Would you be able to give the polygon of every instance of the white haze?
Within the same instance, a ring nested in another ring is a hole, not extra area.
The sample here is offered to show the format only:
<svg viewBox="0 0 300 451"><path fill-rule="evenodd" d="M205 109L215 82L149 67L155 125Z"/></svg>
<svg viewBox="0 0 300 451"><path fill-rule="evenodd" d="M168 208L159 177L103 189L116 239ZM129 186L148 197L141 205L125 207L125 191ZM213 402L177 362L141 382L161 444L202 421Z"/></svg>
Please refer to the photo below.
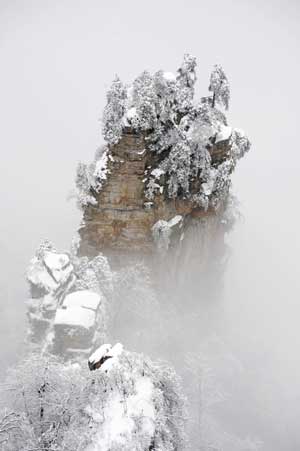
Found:
<svg viewBox="0 0 300 451"><path fill-rule="evenodd" d="M116 72L125 81L129 81L143 70L176 70L185 52L195 55L198 61L198 94L206 94L210 70L215 62L222 64L231 83L232 95L229 118L233 126L245 128L252 141L252 150L240 163L234 176L234 191L241 203L242 219L227 238L232 251L227 267L222 305L222 339L244 366L232 400L220 414L230 430L241 435L249 433L263 438L266 451L295 451L300 448L299 419L300 415L299 250L299 155L298 120L300 67L299 52L299 20L300 4L296 1L202 1L138 1L16 0L0 0L0 145L1 153L0 292L0 367L2 371L20 355L26 326L24 300L27 294L24 273L28 261L41 239L47 237L60 248L68 248L81 217L73 202L66 202L72 187L77 160L90 160L101 140L99 118L105 102L105 92Z"/></svg>

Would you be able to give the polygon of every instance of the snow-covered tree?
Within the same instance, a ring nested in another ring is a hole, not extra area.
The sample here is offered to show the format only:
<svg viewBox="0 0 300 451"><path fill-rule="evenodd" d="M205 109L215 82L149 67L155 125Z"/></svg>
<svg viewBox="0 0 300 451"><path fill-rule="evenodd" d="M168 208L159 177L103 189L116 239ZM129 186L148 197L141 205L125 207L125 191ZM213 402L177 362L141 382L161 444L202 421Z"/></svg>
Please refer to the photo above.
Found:
<svg viewBox="0 0 300 451"><path fill-rule="evenodd" d="M88 165L79 161L77 168L76 177L75 182L77 190L77 203L79 208L83 208L90 204L94 205L97 203L95 198L92 193L93 183L92 175L92 171L93 165Z"/></svg>
<svg viewBox="0 0 300 451"><path fill-rule="evenodd" d="M14 438L16 436L20 436L21 428L21 420L20 416L15 413L16 412L4 410L3 412L0 412L0 444L1 450L8 446L9 442L17 442Z"/></svg>
<svg viewBox="0 0 300 451"><path fill-rule="evenodd" d="M117 143L121 137L122 133L122 118L124 117L127 94L126 88L123 84L118 76L116 76L107 94L107 103L104 110L103 117L103 129L102 129L104 138L108 143L113 144Z"/></svg>
<svg viewBox="0 0 300 451"><path fill-rule="evenodd" d="M100 254L90 260L87 256L81 257L77 257L73 258L74 270L77 279L74 288L77 290L84 290L88 289L100 293L104 293L108 297L112 296L113 284L113 274L110 267L107 257L102 254Z"/></svg>
<svg viewBox="0 0 300 451"><path fill-rule="evenodd" d="M249 151L251 146L249 139L242 130L238 129L233 129L230 140L231 151L234 157L234 158L238 159L242 158L245 154L245 153Z"/></svg>
<svg viewBox="0 0 300 451"><path fill-rule="evenodd" d="M35 256L39 259L43 259L45 252L56 252L56 249L54 245L50 240L46 239L44 239L40 244L37 249L35 253Z"/></svg>
<svg viewBox="0 0 300 451"><path fill-rule="evenodd" d="M135 127L142 130L148 130L152 129L155 125L156 121L155 100L155 93L153 85L153 79L149 72L144 71L141 75L134 80L133 87L133 104L136 111L135 119L132 124Z"/></svg>
<svg viewBox="0 0 300 451"><path fill-rule="evenodd" d="M178 197L189 198L196 206L206 209L210 207L217 208L227 195L230 185L230 177L236 163L250 148L250 142L243 132L228 127L226 116L216 105L228 109L230 96L229 83L221 65L215 65L211 75L209 89L213 93L212 97L204 97L197 103L194 99L196 78L196 58L186 53L176 75L160 70L153 74L145 71L134 80L131 86L126 88L117 77L107 95L108 101L104 111L103 130L106 141L111 145L118 142L125 128L131 127L133 131L144 135L148 150L152 152L152 167L146 169L144 185L147 200L155 203L156 195L174 199ZM100 191L109 171L110 146L97 158L91 166L80 165L77 178L77 184L79 193L79 203L86 205L95 203L95 194ZM163 177L152 176L154 171L160 171ZM231 160L227 165L223 162L227 157ZM221 158L214 159L214 152Z"/></svg>
<svg viewBox="0 0 300 451"><path fill-rule="evenodd" d="M178 85L177 94L177 107L180 112L186 113L192 106L194 95L194 86L197 80L196 73L196 68L197 64L196 59L193 55L185 54L184 59L182 64L178 70L177 81Z"/></svg>
<svg viewBox="0 0 300 451"><path fill-rule="evenodd" d="M191 149L188 143L182 140L175 144L172 148L167 159L161 164L161 168L164 172L168 174L168 192L169 196L174 198L178 196L179 190L183 195L187 195L189 192L189 180L191 160Z"/></svg>
<svg viewBox="0 0 300 451"><path fill-rule="evenodd" d="M212 105L214 108L217 103L227 109L229 108L230 93L230 89L228 80L223 69L220 65L215 65L211 74L210 80L209 91L213 92Z"/></svg>
<svg viewBox="0 0 300 451"><path fill-rule="evenodd" d="M0 403L5 401L13 413L9 416L0 417L0 439L3 451L27 451L31 450L42 451L95 451L99 449L106 451L132 450L147 451L154 449L164 451L182 451L185 438L184 433L185 414L184 402L178 377L170 367L159 363L154 363L142 355L125 351L108 361L109 367L90 372L86 361L75 364L66 364L50 355L28 355L9 375L6 398L1 397Z"/></svg>

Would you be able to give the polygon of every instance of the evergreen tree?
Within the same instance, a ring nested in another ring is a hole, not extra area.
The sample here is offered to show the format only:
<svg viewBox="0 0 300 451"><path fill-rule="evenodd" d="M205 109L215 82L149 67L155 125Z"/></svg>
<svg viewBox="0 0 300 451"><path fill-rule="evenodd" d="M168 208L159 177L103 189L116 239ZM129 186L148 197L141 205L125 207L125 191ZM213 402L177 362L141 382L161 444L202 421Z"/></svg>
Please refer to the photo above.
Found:
<svg viewBox="0 0 300 451"><path fill-rule="evenodd" d="M228 80L223 69L220 65L215 65L211 74L210 80L209 91L213 92L212 105L214 108L216 104L223 106L227 110L229 107L230 93L230 89Z"/></svg>
<svg viewBox="0 0 300 451"><path fill-rule="evenodd" d="M126 89L121 81L118 76L116 76L107 94L107 103L104 110L103 119L103 134L105 139L108 143L113 144L117 143L121 137L122 133L122 119L125 112L125 106L127 95Z"/></svg>
<svg viewBox="0 0 300 451"><path fill-rule="evenodd" d="M153 86L153 78L148 71L144 71L140 76L136 78L133 84L133 103L136 109L137 117L137 121L134 125L143 130L148 130L153 128L155 124L156 120L155 101L155 92Z"/></svg>
<svg viewBox="0 0 300 451"><path fill-rule="evenodd" d="M178 90L177 88L177 107L179 111L185 113L191 109L194 96L194 86L197 80L196 73L196 58L188 54L185 54L183 62L178 70L177 81Z"/></svg>

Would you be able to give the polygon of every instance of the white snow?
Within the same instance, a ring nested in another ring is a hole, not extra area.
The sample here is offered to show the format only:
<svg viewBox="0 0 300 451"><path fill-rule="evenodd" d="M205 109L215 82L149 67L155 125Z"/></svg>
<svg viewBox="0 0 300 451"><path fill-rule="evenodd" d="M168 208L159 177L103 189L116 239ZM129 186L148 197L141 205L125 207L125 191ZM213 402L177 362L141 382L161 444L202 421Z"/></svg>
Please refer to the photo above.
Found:
<svg viewBox="0 0 300 451"><path fill-rule="evenodd" d="M163 220L159 220L153 225L152 230L153 238L156 243L159 250L164 252L169 248L171 235L172 233L172 228L178 225L182 227L183 216L179 215L176 215L168 221Z"/></svg>
<svg viewBox="0 0 300 451"><path fill-rule="evenodd" d="M165 80L175 82L176 80L176 76L171 72L163 72L163 76Z"/></svg>
<svg viewBox="0 0 300 451"><path fill-rule="evenodd" d="M31 259L27 272L27 277L30 282L34 285L39 286L44 288L48 291L54 290L57 288L58 284L51 276L47 271L43 263L36 257Z"/></svg>
<svg viewBox="0 0 300 451"><path fill-rule="evenodd" d="M43 258L34 257L30 262L29 267L27 271L27 277L29 281L33 284L44 288L48 292L55 290L59 285L61 283L67 280L73 270L73 266L70 264L70 260L68 254L59 254L55 252L45 251Z"/></svg>
<svg viewBox="0 0 300 451"><path fill-rule="evenodd" d="M70 263L69 265L61 270L58 270L54 269L51 271L53 276L58 283L62 283L68 279L68 278L71 274L73 270L73 267Z"/></svg>
<svg viewBox="0 0 300 451"><path fill-rule="evenodd" d="M126 114L126 118L129 120L130 120L134 119L137 115L137 109L134 107L133 107L129 109Z"/></svg>
<svg viewBox="0 0 300 451"><path fill-rule="evenodd" d="M216 136L215 143L221 142L229 139L232 133L232 127L222 125L219 132L218 132Z"/></svg>
<svg viewBox="0 0 300 451"><path fill-rule="evenodd" d="M94 292L87 290L80 290L82 291L78 291L68 294L64 300L63 305L63 306L68 307L74 307L76 306L94 310L96 311L101 303L101 299L100 295Z"/></svg>
<svg viewBox="0 0 300 451"><path fill-rule="evenodd" d="M86 329L92 328L95 322L95 314L92 310L83 308L76 306L65 308L58 308L56 312L55 320L54 321L54 325L64 325L76 327L82 327Z"/></svg>
<svg viewBox="0 0 300 451"><path fill-rule="evenodd" d="M217 175L218 171L215 169L211 169L210 171L209 178L207 181L207 182L202 183L201 187L204 194L207 196L211 195L212 192L214 188L215 182Z"/></svg>
<svg viewBox="0 0 300 451"><path fill-rule="evenodd" d="M238 128L234 128L234 131L240 135L242 137L246 137L245 131L242 129Z"/></svg>
<svg viewBox="0 0 300 451"><path fill-rule="evenodd" d="M99 180L102 181L106 180L108 171L107 165L108 163L108 149L105 149L102 154L100 158L96 161L95 167L94 176L97 180L99 183Z"/></svg>
<svg viewBox="0 0 300 451"><path fill-rule="evenodd" d="M97 406L93 405L88 408L88 413L92 415L94 422L99 424L99 428L95 435L92 443L87 447L85 451L107 451L123 445L130 445L134 449L134 440L137 423L140 430L139 435L143 436L147 445L147 450L150 446L151 440L155 432L155 411L152 398L153 394L153 385L150 378L138 375L134 379L135 393L127 397L125 403L122 395L119 390L115 390L110 394L103 412L97 410Z"/></svg>
<svg viewBox="0 0 300 451"><path fill-rule="evenodd" d="M101 360L102 356L103 357L111 350L112 346L111 344L103 344L89 357L88 361L91 363L95 363Z"/></svg>
<svg viewBox="0 0 300 451"><path fill-rule="evenodd" d="M114 366L118 363L118 357L122 354L123 350L123 345L120 343L118 343L112 347L110 344L104 344L101 346L90 356L89 361L92 364L100 361L103 356L111 357L104 362L98 370L107 372L108 371Z"/></svg>
<svg viewBox="0 0 300 451"><path fill-rule="evenodd" d="M157 169L153 169L151 172L151 175L155 176L153 177L156 178L160 178L161 174L162 175L166 173L161 169L159 168L155 168Z"/></svg>
<svg viewBox="0 0 300 451"><path fill-rule="evenodd" d="M54 252L46 251L44 254L44 261L47 267L51 270L61 270L69 264L70 262L69 256L66 254L59 254Z"/></svg>
<svg viewBox="0 0 300 451"><path fill-rule="evenodd" d="M176 225L182 221L183 217L181 215L177 215L175 216L168 221L168 226L171 227L175 226Z"/></svg>
<svg viewBox="0 0 300 451"><path fill-rule="evenodd" d="M141 156L145 154L146 153L146 149L143 149L135 152L136 154Z"/></svg>

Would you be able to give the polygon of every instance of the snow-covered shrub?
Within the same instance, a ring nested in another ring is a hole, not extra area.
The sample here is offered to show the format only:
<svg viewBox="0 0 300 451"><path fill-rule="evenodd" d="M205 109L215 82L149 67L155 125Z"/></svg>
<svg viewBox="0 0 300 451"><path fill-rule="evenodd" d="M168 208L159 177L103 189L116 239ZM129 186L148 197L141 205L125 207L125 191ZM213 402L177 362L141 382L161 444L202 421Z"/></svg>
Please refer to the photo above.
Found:
<svg viewBox="0 0 300 451"><path fill-rule="evenodd" d="M122 120L125 112L125 108L127 95L126 87L122 83L118 76L116 77L113 82L111 87L107 93L107 102L106 106L104 110L103 119L103 130L102 128L103 135L106 141L113 144L119 141L121 137L122 133Z"/></svg>
<svg viewBox="0 0 300 451"><path fill-rule="evenodd" d="M245 153L249 151L251 144L248 138L245 134L243 130L238 129L234 129L231 136L230 140L230 144L232 155L233 153L234 158L242 158L245 154Z"/></svg>
<svg viewBox="0 0 300 451"><path fill-rule="evenodd" d="M46 450L51 451L63 450L70 451L77 449L84 450L89 438L88 429L88 418L82 412L86 405L89 394L89 385L91 381L85 377L84 372L74 366L65 366L53 356L31 354L21 361L15 369L10 371L8 378L8 384L9 392L3 400L6 404L20 419L18 432L13 431L3 448L4 451Z"/></svg>
<svg viewBox="0 0 300 451"><path fill-rule="evenodd" d="M219 104L227 109L229 108L230 93L230 89L228 80L223 69L220 65L215 65L213 70L211 74L210 81L209 90L213 92L212 105L214 108L215 104Z"/></svg>
<svg viewBox="0 0 300 451"><path fill-rule="evenodd" d="M57 251L54 245L50 240L46 239L44 239L40 244L37 249L35 255L37 258L38 259L43 259L45 252L57 252Z"/></svg>
<svg viewBox="0 0 300 451"><path fill-rule="evenodd" d="M11 447L16 445L17 441L16 439L20 440L22 430L21 429L21 417L12 411L8 411L5 409L2 413L0 410L0 445L1 449L8 449L9 445L11 450L13 448Z"/></svg>
<svg viewBox="0 0 300 451"><path fill-rule="evenodd" d="M113 358L109 367L89 372L86 362L74 364L64 364L53 356L47 355L30 355L19 363L17 368L10 372L8 380L8 394L1 399L18 420L17 429L11 429L10 434L6 434L2 446L3 451L27 450L68 451L114 451L125 450L147 451L151 450L170 451L182 451L184 440L184 403L178 378L172 369L162 364L154 363L142 355L124 351Z"/></svg>
<svg viewBox="0 0 300 451"><path fill-rule="evenodd" d="M100 369L92 373L95 377L94 392L87 410L92 415L94 436L86 451L117 451L121 450L128 451L148 451L152 450L169 451L182 451L185 437L184 433L185 413L184 402L178 377L171 368L163 364L157 364L140 354L123 352L114 365L105 366L111 359L107 360ZM106 390L104 396L105 402L99 403L99 395L104 384Z"/></svg>
<svg viewBox="0 0 300 451"><path fill-rule="evenodd" d="M86 290L86 289L105 294L108 298L112 295L113 285L113 274L110 267L107 257L102 254L100 254L95 257L91 259L87 257L76 257L73 259L74 269L76 276L76 281L73 289L80 290Z"/></svg>
<svg viewBox="0 0 300 451"><path fill-rule="evenodd" d="M89 205L97 205L96 195L102 187L107 177L108 171L108 150L107 146L102 146L96 152L94 161L90 165L80 162L78 163L75 181L77 205L81 209Z"/></svg>
<svg viewBox="0 0 300 451"><path fill-rule="evenodd" d="M92 175L92 165L88 165L79 161L77 168L76 177L75 181L77 192L77 203L80 208L85 207L90 204L92 205L96 205L96 200L91 191L92 186L93 182Z"/></svg>

